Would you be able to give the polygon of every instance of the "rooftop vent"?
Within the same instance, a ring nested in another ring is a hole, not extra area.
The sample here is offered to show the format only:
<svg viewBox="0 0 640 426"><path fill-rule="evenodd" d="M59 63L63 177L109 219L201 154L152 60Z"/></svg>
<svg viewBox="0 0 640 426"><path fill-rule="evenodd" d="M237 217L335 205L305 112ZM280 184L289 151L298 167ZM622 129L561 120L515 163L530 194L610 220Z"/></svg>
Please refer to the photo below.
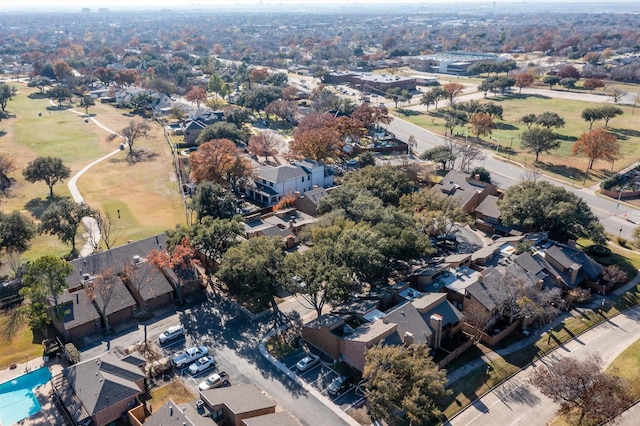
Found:
<svg viewBox="0 0 640 426"><path fill-rule="evenodd" d="M138 255L134 255L133 258L134 263L140 263L140 256Z"/></svg>

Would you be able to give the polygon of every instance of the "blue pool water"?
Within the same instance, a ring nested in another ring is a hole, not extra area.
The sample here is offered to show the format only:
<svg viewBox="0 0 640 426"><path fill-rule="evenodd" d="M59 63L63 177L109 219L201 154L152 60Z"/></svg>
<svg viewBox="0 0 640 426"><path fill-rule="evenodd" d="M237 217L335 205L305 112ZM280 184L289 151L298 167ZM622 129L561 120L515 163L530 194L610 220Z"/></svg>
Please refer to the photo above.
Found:
<svg viewBox="0 0 640 426"><path fill-rule="evenodd" d="M51 377L51 373L47 367L43 367L26 374L18 377L12 380L0 384L0 425L5 426L10 426L15 424L21 420L35 414L40 411L41 407L37 399L33 393L33 389L50 381Z"/></svg>

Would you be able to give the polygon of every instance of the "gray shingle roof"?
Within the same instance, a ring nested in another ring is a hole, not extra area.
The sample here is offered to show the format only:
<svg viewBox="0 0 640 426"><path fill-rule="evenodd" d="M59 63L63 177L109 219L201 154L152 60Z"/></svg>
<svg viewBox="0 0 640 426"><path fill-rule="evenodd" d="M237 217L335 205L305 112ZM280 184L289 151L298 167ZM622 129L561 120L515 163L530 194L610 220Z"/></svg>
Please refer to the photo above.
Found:
<svg viewBox="0 0 640 426"><path fill-rule="evenodd" d="M120 360L115 354L108 352L96 358L85 361L66 368L63 373L73 391L89 414L93 415L118 402L133 398L144 391L134 382L144 379L145 375L139 368Z"/></svg>
<svg viewBox="0 0 640 426"><path fill-rule="evenodd" d="M263 179L269 182L273 182L275 184L280 183L303 176L307 176L306 172L300 168L290 165L283 165L278 167L266 166L259 168L255 171L256 175L256 180Z"/></svg>
<svg viewBox="0 0 640 426"><path fill-rule="evenodd" d="M487 217L498 219L500 218L501 214L500 210L498 206L497 202L499 198L496 196L488 195L480 204L475 210L477 212Z"/></svg>

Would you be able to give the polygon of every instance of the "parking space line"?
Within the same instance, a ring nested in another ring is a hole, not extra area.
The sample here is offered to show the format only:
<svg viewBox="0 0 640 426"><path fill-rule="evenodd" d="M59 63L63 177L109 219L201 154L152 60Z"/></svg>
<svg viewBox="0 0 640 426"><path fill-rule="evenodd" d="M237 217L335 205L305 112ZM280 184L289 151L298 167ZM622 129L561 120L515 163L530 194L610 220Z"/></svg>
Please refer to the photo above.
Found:
<svg viewBox="0 0 640 426"><path fill-rule="evenodd" d="M363 401L367 398L363 396L364 397L362 397L348 406L342 411L346 411L345 412L352 408L357 406Z"/></svg>
<svg viewBox="0 0 640 426"><path fill-rule="evenodd" d="M310 383L310 384L314 384L320 380L333 373L332 369L331 371L317 378L317 379Z"/></svg>

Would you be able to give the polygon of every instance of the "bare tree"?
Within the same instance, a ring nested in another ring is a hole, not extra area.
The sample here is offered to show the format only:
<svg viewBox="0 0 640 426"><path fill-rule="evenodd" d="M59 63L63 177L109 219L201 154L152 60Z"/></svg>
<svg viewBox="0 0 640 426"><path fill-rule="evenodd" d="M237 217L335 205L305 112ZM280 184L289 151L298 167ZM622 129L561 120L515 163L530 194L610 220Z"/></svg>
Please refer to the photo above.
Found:
<svg viewBox="0 0 640 426"><path fill-rule="evenodd" d="M145 290L151 286L152 279L151 272L152 268L156 268L156 266L151 264L147 259L140 258L140 261L125 265L124 272L123 281L132 289L141 308L139 313L143 316L147 316L147 307L144 298Z"/></svg>
<svg viewBox="0 0 640 426"><path fill-rule="evenodd" d="M460 160L460 164L459 171L469 170L471 162L476 160L480 160L484 158L484 154L482 152L479 148L472 144L465 145L456 145L453 152L456 158Z"/></svg>
<svg viewBox="0 0 640 426"><path fill-rule="evenodd" d="M108 308L112 299L117 283L118 277L111 268L108 268L103 271L101 275L95 278L85 285L85 290L89 298L94 304L100 313L105 325L108 334L111 330L108 315Z"/></svg>
<svg viewBox="0 0 640 426"><path fill-rule="evenodd" d="M574 415L579 417L576 423L600 424L612 422L627 408L632 399L629 390L629 385L624 379L612 376L603 371L602 359L596 354L592 354L588 359L582 361L571 358L562 358L551 364L539 365L529 379L530 383L539 389L542 393L561 406L556 414L568 416Z"/></svg>
<svg viewBox="0 0 640 426"><path fill-rule="evenodd" d="M617 103L628 93L616 86L611 86L613 87L608 88L607 93L610 98L615 102L613 103Z"/></svg>
<svg viewBox="0 0 640 426"><path fill-rule="evenodd" d="M465 329L465 333L470 335L474 344L479 343L484 332L495 322L495 318L490 311L481 307L476 304L470 304L464 311L464 322L471 327Z"/></svg>
<svg viewBox="0 0 640 426"><path fill-rule="evenodd" d="M113 141L119 137L123 138L126 144L130 148L127 157L129 161L134 162L139 157L139 153L133 149L134 143L140 139L149 139L151 128L149 124L143 121L130 121L128 125L121 130L120 134L113 133L107 137L107 141Z"/></svg>
<svg viewBox="0 0 640 426"><path fill-rule="evenodd" d="M107 212L106 213L98 214L95 218L98 224L102 240L108 251L116 243L117 237L113 235L113 225L111 213Z"/></svg>
<svg viewBox="0 0 640 426"><path fill-rule="evenodd" d="M541 173L536 169L532 169L534 170L528 170L523 173L520 178L521 182L537 182L539 181L541 177Z"/></svg>

